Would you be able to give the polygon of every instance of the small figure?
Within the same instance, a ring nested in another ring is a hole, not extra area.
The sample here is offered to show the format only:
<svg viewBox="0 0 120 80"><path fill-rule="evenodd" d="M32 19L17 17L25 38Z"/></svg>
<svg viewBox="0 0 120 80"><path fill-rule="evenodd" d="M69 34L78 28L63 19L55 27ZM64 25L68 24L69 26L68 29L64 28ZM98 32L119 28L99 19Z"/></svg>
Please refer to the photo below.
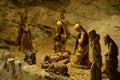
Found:
<svg viewBox="0 0 120 80"><path fill-rule="evenodd" d="M31 50L25 52L25 56L24 61L31 65L34 64L36 64L36 52L34 51L29 51Z"/></svg>
<svg viewBox="0 0 120 80"><path fill-rule="evenodd" d="M118 73L118 69L117 71L118 65L118 57L117 59L118 53L118 48L116 44L111 38L109 35L106 35L104 38L105 45L109 46L108 47L108 51L105 55L106 59L105 67L103 71L104 74L105 72L108 76L109 80L118 80L118 75L119 77Z"/></svg>
<svg viewBox="0 0 120 80"><path fill-rule="evenodd" d="M91 67L91 80L102 80L102 73L101 72L102 62L101 49L99 41L100 39L100 35L96 34L96 31L94 30L92 30L88 33L89 37L91 46L93 54L93 61Z"/></svg>
<svg viewBox="0 0 120 80"><path fill-rule="evenodd" d="M31 33L29 27L27 23L27 20L26 13L22 14L20 14L19 17L19 23L20 25L18 37L18 44L20 45L19 50L25 52L28 50L33 50L33 47L31 37Z"/></svg>
<svg viewBox="0 0 120 80"><path fill-rule="evenodd" d="M57 62L61 60L62 60L62 56L61 52L59 52L57 53L50 56L50 57L56 61Z"/></svg>
<svg viewBox="0 0 120 80"><path fill-rule="evenodd" d="M69 77L68 70L67 66L64 64L57 62L48 56L46 54L44 61L45 62L41 64L41 67L44 69L46 69L46 71L55 73L56 74L65 76Z"/></svg>
<svg viewBox="0 0 120 80"><path fill-rule="evenodd" d="M50 56L51 58L57 62L64 63L64 64L68 63L70 59L70 54L72 54L68 51L64 51L66 52L59 52Z"/></svg>
<svg viewBox="0 0 120 80"><path fill-rule="evenodd" d="M89 58L89 54L88 56L89 52L89 41L87 32L85 31L79 23L75 24L74 28L77 29L75 30L79 32L78 38L76 39L76 43L74 51L75 51L75 55L74 55L72 60L73 64L80 66L78 65L82 66L80 67L81 69L83 65L83 68L88 69L89 69L91 64ZM72 65L73 67L75 66L73 65Z"/></svg>
<svg viewBox="0 0 120 80"><path fill-rule="evenodd" d="M57 27L55 31L54 42L54 47L55 53L62 52L66 51L65 50L65 46L66 38L66 32L64 27L62 21L58 21L57 22L56 21Z"/></svg>

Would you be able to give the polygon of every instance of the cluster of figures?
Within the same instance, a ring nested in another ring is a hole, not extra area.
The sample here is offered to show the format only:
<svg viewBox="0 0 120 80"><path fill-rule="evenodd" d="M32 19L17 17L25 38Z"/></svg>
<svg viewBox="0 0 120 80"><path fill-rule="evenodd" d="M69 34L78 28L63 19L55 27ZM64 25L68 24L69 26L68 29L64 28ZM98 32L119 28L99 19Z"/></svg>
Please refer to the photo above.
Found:
<svg viewBox="0 0 120 80"><path fill-rule="evenodd" d="M56 22L57 27L56 27L55 31L54 40L54 49L55 53L54 54L49 56L47 55L45 56L44 61L45 62L41 63L41 67L47 71L50 71L54 73L59 74L66 76L69 76L68 72L68 68L65 64L70 63L72 68L86 69L90 69L91 71L91 80L102 80L102 72L101 67L102 69L102 64L101 47L99 42L100 40L100 35L96 33L96 32L94 29L87 33L87 32L80 24L80 23L75 24L74 29L79 33L77 38L76 39L75 48L74 50L75 54L71 54L70 51L65 50L65 44L67 40L67 33L66 28L67 22L65 19L65 15L64 17L65 10L61 10L60 12L60 16L59 16L57 21ZM31 34L30 29L27 23L27 21L26 12L22 14L20 12L19 17L19 22L20 26L19 31L18 42L20 46L19 49L21 51L25 54L25 56L24 60L29 64L36 64L36 52L33 47L31 39ZM111 38L108 34L104 38L105 46L106 44L108 48L108 52L105 55L105 66L103 70L103 74L104 73L108 76L109 80L119 80L118 77L119 76L117 68L118 68L118 57L117 59L118 53L118 48L116 44ZM90 47L92 49L93 57L92 63L89 59L89 49Z"/></svg>

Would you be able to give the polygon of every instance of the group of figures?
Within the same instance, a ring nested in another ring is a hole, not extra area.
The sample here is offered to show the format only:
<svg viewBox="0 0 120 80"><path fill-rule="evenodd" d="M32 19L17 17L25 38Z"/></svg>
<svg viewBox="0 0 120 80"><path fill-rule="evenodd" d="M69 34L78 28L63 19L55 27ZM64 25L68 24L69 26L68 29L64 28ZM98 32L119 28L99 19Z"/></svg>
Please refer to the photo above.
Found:
<svg viewBox="0 0 120 80"><path fill-rule="evenodd" d="M66 25L67 27L67 22L65 19L65 15L64 17L65 10L61 10L60 12L60 16L59 16L57 21L56 22L57 27L56 27L55 31L54 40L54 49L55 53L54 54L49 56L47 54L45 58L44 57L44 61L41 65L41 67L47 71L51 71L57 74L60 74L65 76L69 76L68 71L68 69L66 65L69 61L71 65L71 67L75 68L84 69L90 69L91 71L91 80L102 80L102 72L101 67L102 69L102 64L101 47L99 42L100 40L100 35L96 33L96 32L94 29L87 33L87 32L80 24L80 23L75 24L74 29L79 33L77 38L76 39L75 48L74 50L75 54L72 54L72 58L70 51L66 51L65 48L65 44L67 40L67 32ZM26 13L22 14L19 14L19 22L20 26L18 40L19 46L20 44L19 50L25 53L25 58L24 60L29 64L35 64L36 62L36 52L33 47L31 39L31 34L27 21ZM119 80L118 78L119 74L117 69L118 67L118 57L117 59L118 53L118 48L116 44L111 38L108 34L104 38L105 45L109 46L108 47L108 51L105 56L105 66L103 72L104 73L108 76L109 80ZM89 49L90 47L92 49L93 57L92 63L89 59Z"/></svg>

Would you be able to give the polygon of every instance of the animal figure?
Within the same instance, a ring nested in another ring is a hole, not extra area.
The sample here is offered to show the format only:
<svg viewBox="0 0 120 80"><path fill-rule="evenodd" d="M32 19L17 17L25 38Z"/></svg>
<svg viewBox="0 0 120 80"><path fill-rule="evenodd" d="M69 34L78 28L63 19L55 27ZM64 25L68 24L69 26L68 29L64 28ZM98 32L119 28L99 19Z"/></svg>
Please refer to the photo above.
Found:
<svg viewBox="0 0 120 80"><path fill-rule="evenodd" d="M31 65L34 64L36 64L36 55L35 51L27 51L26 50L25 55L24 61Z"/></svg>
<svg viewBox="0 0 120 80"><path fill-rule="evenodd" d="M42 63L41 66L43 69L46 69L46 71L55 73L56 74L60 75L69 76L68 72L67 74L68 70L68 69L66 65L61 63L57 62L49 57L49 56L46 55L45 60L44 59L45 63Z"/></svg>

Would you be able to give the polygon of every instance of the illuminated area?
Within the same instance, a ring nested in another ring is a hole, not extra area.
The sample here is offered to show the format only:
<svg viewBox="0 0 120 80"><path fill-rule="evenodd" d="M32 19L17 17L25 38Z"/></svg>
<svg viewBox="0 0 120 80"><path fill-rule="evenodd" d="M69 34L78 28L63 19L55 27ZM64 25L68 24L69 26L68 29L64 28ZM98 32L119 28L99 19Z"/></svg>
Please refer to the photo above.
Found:
<svg viewBox="0 0 120 80"><path fill-rule="evenodd" d="M120 54L119 56L120 48L120 36L119 38L120 31L120 0L0 0L0 80L9 80L7 79L14 80L53 80L57 79L64 80L108 80L106 79L113 80L120 80Z"/></svg>

